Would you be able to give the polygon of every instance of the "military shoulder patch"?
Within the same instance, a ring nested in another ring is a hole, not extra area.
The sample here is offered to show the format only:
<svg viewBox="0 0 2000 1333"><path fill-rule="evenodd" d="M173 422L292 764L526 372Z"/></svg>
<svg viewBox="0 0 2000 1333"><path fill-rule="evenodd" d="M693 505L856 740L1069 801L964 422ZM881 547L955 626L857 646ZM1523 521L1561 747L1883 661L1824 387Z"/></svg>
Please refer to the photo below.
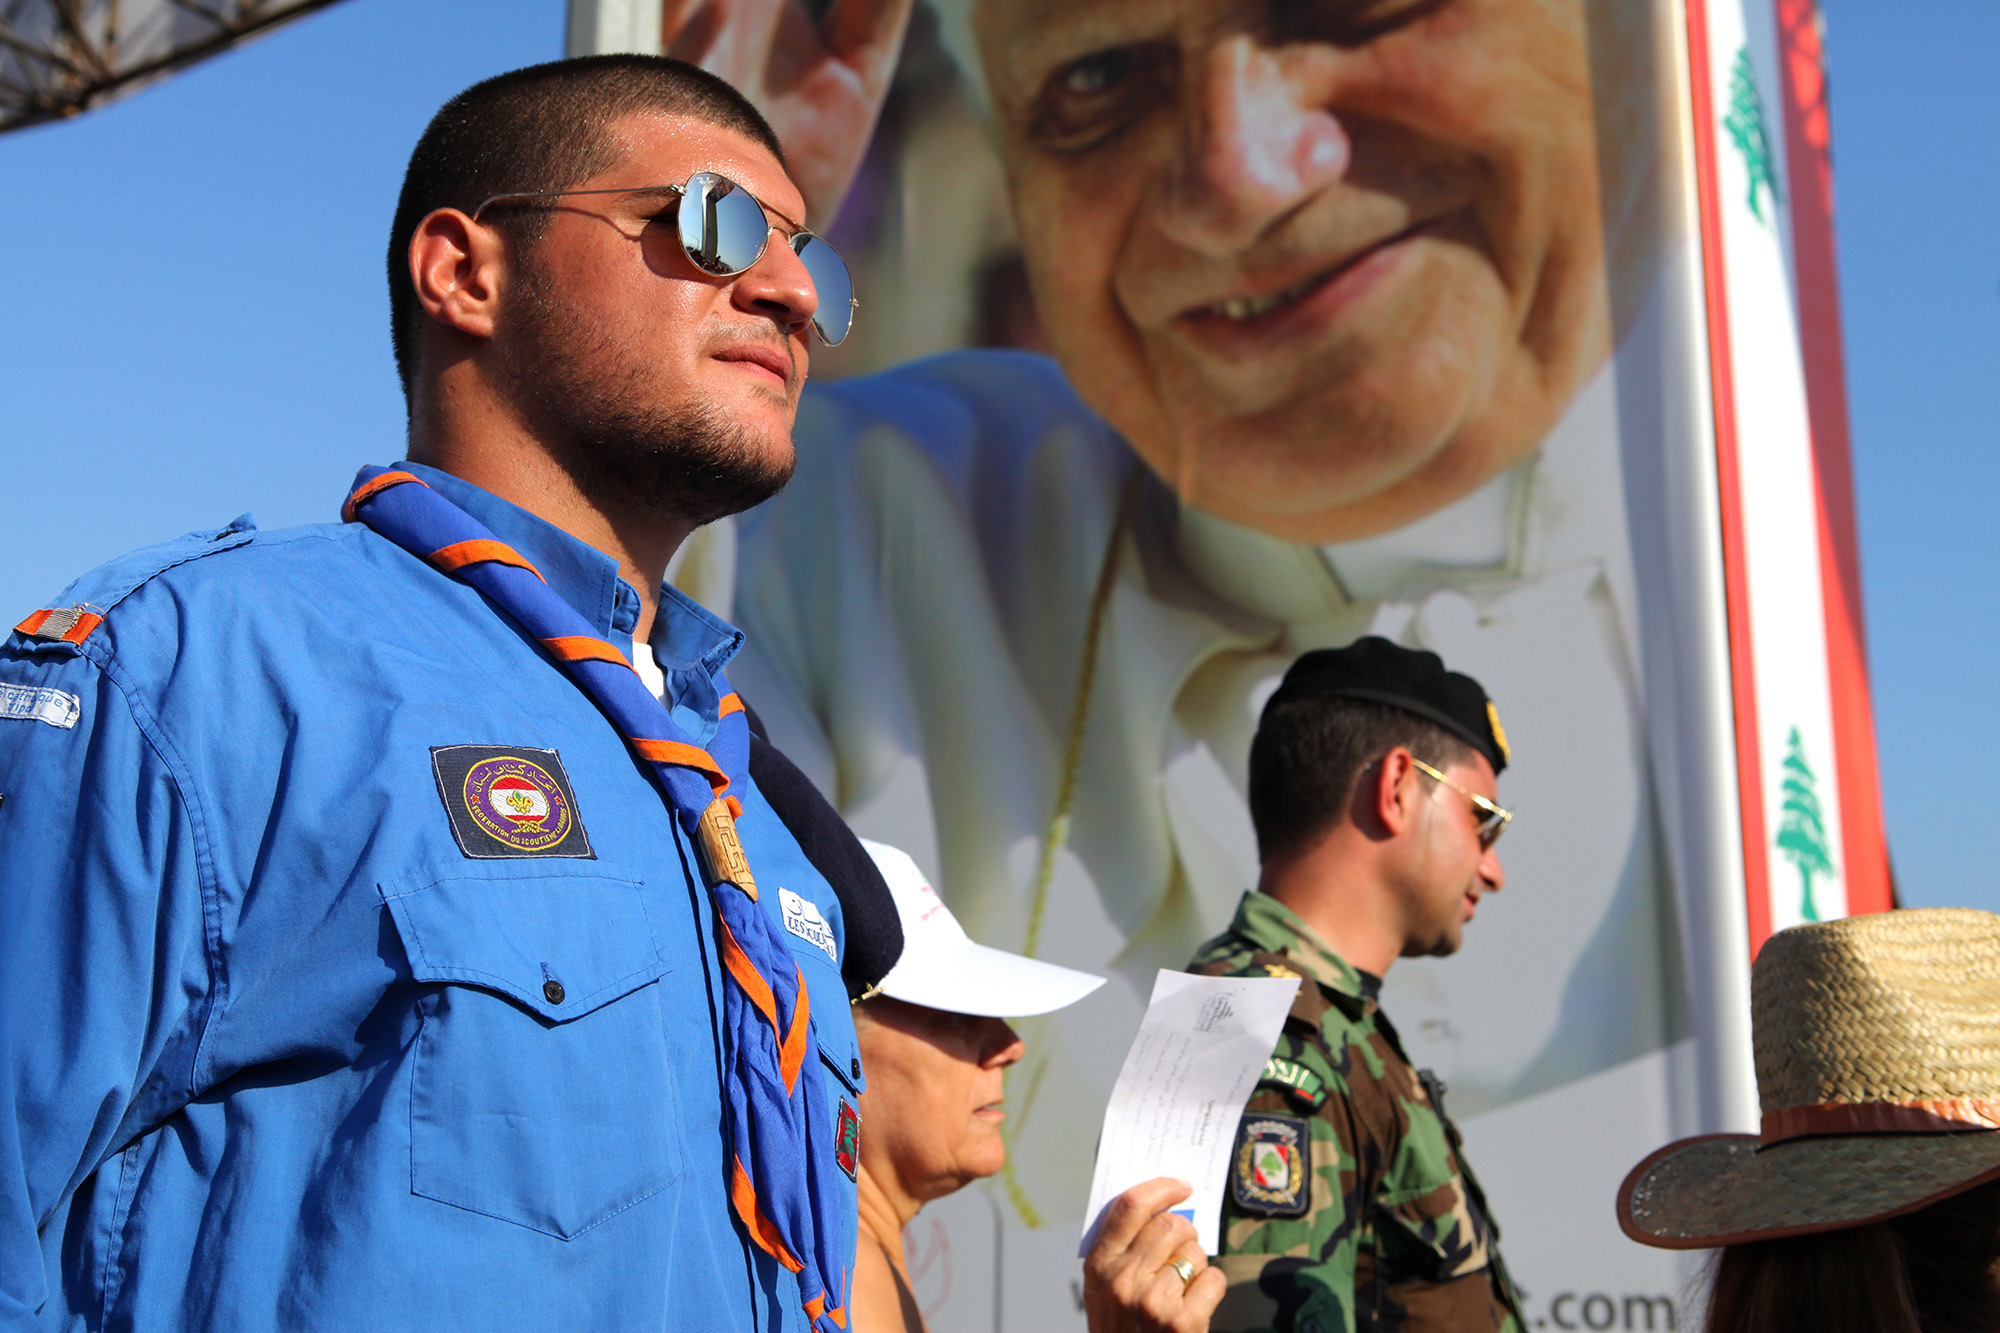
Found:
<svg viewBox="0 0 2000 1333"><path fill-rule="evenodd" d="M1303 1216L1310 1205L1310 1125L1304 1117L1254 1112L1243 1117L1239 1127L1230 1178L1232 1199L1244 1210L1266 1216Z"/></svg>
<svg viewBox="0 0 2000 1333"><path fill-rule="evenodd" d="M457 843L465 857L476 859L532 857L595 859L570 784L556 750L486 745L432 746L434 777Z"/></svg>
<svg viewBox="0 0 2000 1333"><path fill-rule="evenodd" d="M1300 1104L1315 1111L1326 1102L1327 1094L1323 1080L1310 1069L1301 1063L1273 1056L1266 1063L1259 1080L1260 1084L1275 1085Z"/></svg>

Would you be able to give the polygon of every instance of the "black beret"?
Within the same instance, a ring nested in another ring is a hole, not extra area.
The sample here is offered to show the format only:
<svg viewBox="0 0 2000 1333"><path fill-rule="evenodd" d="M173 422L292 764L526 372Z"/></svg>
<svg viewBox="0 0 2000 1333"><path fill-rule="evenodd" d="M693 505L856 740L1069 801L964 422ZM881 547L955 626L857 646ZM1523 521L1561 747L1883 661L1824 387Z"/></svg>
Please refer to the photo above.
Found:
<svg viewBox="0 0 2000 1333"><path fill-rule="evenodd" d="M850 827L801 770L764 737L761 720L746 708L751 727L750 776L768 803L789 830L812 865L830 883L841 905L846 943L840 968L850 997L855 999L886 976L901 956L903 936L899 913L882 873Z"/></svg>
<svg viewBox="0 0 2000 1333"><path fill-rule="evenodd" d="M1467 742L1487 758L1497 776L1507 765L1510 750L1498 714L1482 686L1470 676L1447 670L1437 653L1405 648L1379 636L1367 636L1343 648L1309 651L1296 660L1264 708L1264 719L1279 705L1309 698L1349 698L1392 705L1431 721Z"/></svg>

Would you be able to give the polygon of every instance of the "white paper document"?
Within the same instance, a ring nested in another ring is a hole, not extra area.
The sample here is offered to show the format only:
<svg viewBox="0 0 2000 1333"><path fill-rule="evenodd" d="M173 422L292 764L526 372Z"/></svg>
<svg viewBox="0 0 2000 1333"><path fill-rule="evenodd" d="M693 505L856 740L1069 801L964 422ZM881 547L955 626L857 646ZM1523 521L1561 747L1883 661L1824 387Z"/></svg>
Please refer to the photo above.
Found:
<svg viewBox="0 0 2000 1333"><path fill-rule="evenodd" d="M1204 1252L1214 1254L1219 1249L1219 1219L1229 1167L1229 1156L1241 1114L1276 1043L1300 983L1296 978L1217 978L1160 970L1139 1029L1110 1096L1101 1134L1080 1252L1086 1253L1104 1209L1126 1189L1159 1176L1175 1176L1193 1183L1193 1195L1173 1211L1193 1220Z"/></svg>

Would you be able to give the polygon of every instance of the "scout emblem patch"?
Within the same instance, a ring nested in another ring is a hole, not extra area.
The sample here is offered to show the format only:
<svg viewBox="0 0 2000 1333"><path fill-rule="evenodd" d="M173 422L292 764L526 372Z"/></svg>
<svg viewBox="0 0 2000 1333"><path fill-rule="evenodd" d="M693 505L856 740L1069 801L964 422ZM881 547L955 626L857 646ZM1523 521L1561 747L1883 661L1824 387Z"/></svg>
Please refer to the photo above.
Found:
<svg viewBox="0 0 2000 1333"><path fill-rule="evenodd" d="M835 1141L835 1154L837 1163L850 1180L855 1180L857 1173L860 1118L848 1100L841 1098L839 1116Z"/></svg>
<svg viewBox="0 0 2000 1333"><path fill-rule="evenodd" d="M783 923L786 930L823 951L831 959L837 962L837 948L833 932L817 905L790 890L781 887L779 893Z"/></svg>
<svg viewBox="0 0 2000 1333"><path fill-rule="evenodd" d="M520 747L464 745L432 748L433 772L457 842L465 857L477 859L525 857L594 858L567 776L555 750Z"/></svg>
<svg viewBox="0 0 2000 1333"><path fill-rule="evenodd" d="M1287 1115L1257 1113L1244 1116L1239 1128L1230 1181L1232 1197L1244 1210L1268 1216L1303 1216L1310 1202L1309 1123L1303 1118Z"/></svg>

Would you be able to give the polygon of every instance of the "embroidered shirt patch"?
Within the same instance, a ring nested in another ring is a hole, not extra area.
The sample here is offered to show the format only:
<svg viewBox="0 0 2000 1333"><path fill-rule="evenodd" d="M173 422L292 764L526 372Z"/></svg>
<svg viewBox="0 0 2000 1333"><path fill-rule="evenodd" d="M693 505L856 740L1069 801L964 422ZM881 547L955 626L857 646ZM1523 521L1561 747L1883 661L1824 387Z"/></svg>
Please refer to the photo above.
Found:
<svg viewBox="0 0 2000 1333"><path fill-rule="evenodd" d="M835 1154L837 1163L850 1180L856 1179L857 1173L860 1119L853 1106L843 1097L840 1101L839 1116L835 1141Z"/></svg>
<svg viewBox="0 0 2000 1333"><path fill-rule="evenodd" d="M0 682L0 718L40 721L62 729L74 728L80 716L80 699L76 695L54 688Z"/></svg>
<svg viewBox="0 0 2000 1333"><path fill-rule="evenodd" d="M434 776L461 853L470 858L550 857L595 859L567 777L556 750L521 747L463 745L432 748Z"/></svg>
<svg viewBox="0 0 2000 1333"><path fill-rule="evenodd" d="M1273 1055L1267 1061L1260 1078L1260 1083L1275 1085L1296 1101L1311 1110L1316 1110L1325 1102L1327 1095L1323 1080L1305 1065Z"/></svg>
<svg viewBox="0 0 2000 1333"><path fill-rule="evenodd" d="M816 904L789 890L781 887L779 893L784 927L789 932L824 951L829 958L837 962L837 948L833 932Z"/></svg>
<svg viewBox="0 0 2000 1333"><path fill-rule="evenodd" d="M1310 1204L1310 1147L1309 1122L1303 1118L1282 1114L1255 1113L1244 1116L1239 1128L1230 1179L1233 1200L1246 1211L1268 1216L1302 1216Z"/></svg>

